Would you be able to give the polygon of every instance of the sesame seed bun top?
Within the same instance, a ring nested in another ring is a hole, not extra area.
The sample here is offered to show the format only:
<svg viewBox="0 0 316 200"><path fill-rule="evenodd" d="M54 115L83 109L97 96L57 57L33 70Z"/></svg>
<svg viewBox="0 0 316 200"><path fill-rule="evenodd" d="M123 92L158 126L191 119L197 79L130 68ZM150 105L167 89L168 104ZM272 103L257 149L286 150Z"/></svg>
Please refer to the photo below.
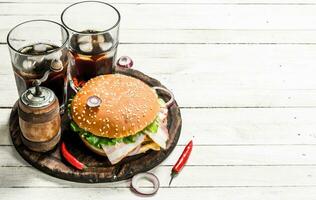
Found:
<svg viewBox="0 0 316 200"><path fill-rule="evenodd" d="M118 138L133 135L144 129L155 120L160 108L157 95L155 91L143 82L137 79L128 76L117 74L111 74L98 76L88 81L75 96L71 104L71 114L74 121L79 127L97 136L112 138ZM90 107L86 104L89 97L96 96L100 98L102 102L99 107Z"/></svg>

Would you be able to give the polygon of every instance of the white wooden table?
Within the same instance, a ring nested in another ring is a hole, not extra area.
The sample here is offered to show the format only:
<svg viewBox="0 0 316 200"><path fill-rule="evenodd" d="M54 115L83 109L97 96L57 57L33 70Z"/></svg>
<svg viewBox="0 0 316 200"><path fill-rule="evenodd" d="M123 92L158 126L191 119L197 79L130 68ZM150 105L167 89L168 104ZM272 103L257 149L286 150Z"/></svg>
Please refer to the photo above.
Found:
<svg viewBox="0 0 316 200"><path fill-rule="evenodd" d="M263 199L311 200L316 198L316 0L131 0L110 0L121 11L122 17L120 36L119 55L129 55L134 59L136 68L160 80L173 91L182 109L183 121L183 131L178 145L170 157L153 171L161 180L161 189L152 199L194 199L230 200ZM9 138L8 119L11 107L17 98L17 94L6 43L6 35L9 29L18 23L26 20L40 18L59 20L60 12L74 0L16 0L11 2L0 0L0 153L0 199L43 199L47 200L66 199L139 199L129 189L129 181L111 184L82 184L69 182L54 178L40 172L29 165L17 154ZM182 172L174 181L172 187L168 187L170 170L187 142L193 135L195 144L190 160Z"/></svg>

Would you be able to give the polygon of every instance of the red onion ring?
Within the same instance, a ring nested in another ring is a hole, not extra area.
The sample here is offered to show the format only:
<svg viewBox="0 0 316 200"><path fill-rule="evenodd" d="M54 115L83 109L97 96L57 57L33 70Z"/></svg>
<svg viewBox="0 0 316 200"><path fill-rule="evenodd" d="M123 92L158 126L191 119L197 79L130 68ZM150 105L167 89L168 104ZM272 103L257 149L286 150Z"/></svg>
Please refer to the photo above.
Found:
<svg viewBox="0 0 316 200"><path fill-rule="evenodd" d="M157 90L161 90L168 93L170 97L169 101L165 103L167 108L169 108L172 104L174 101L174 97L173 93L169 90L165 88L157 86L151 88L153 88L153 89L157 91Z"/></svg>
<svg viewBox="0 0 316 200"><path fill-rule="evenodd" d="M132 189L137 193L143 195L151 195L155 194L158 190L160 185L158 178L154 174L147 172L143 173L140 173L133 176L131 184ZM138 184L138 182L142 179L146 179L152 183L154 187L151 191L145 190L139 187Z"/></svg>
<svg viewBox="0 0 316 200"><path fill-rule="evenodd" d="M99 107L102 102L102 101L99 97L94 95L95 96L90 96L88 99L86 103L90 108Z"/></svg>
<svg viewBox="0 0 316 200"><path fill-rule="evenodd" d="M133 61L130 57L126 56L122 56L118 59L117 64L118 67L127 68L131 68L133 65Z"/></svg>

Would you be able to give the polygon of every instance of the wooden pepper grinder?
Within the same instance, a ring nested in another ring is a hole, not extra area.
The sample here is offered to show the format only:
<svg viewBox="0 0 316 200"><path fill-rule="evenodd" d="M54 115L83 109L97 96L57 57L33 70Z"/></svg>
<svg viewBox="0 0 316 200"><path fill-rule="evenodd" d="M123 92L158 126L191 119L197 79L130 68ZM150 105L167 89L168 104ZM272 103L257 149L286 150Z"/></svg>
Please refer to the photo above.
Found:
<svg viewBox="0 0 316 200"><path fill-rule="evenodd" d="M23 143L29 148L34 151L41 152L45 152L50 150L54 148L60 139L61 133L61 120L59 112L59 105L58 100L53 91L45 87L38 86L42 83L37 79L34 83L35 87L31 87L22 94L19 100L18 106L19 122L20 128L22 133L21 138Z"/></svg>

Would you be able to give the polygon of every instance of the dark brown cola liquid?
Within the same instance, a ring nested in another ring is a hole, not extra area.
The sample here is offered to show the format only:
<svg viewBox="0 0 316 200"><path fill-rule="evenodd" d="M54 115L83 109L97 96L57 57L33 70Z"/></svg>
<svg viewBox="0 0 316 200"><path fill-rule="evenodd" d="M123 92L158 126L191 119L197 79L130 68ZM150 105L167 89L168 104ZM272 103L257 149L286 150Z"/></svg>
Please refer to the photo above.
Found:
<svg viewBox="0 0 316 200"><path fill-rule="evenodd" d="M94 77L98 75L109 74L113 73L113 66L115 58L117 44L115 44L110 34L106 33L99 34L98 32L90 30L84 31L94 35L80 35L76 34L71 37L70 44L70 49L74 57L74 67L71 73L73 79L76 79L76 82L85 82Z"/></svg>
<svg viewBox="0 0 316 200"><path fill-rule="evenodd" d="M60 105L66 99L67 79L67 65L68 67L67 50L62 50L54 51L59 47L54 45L48 44L38 43L21 48L19 52L23 54L17 54L12 62L17 88L20 96L24 91L33 86L33 82L37 79L42 78L46 71L50 70L51 66L54 65L59 67L59 71L51 71L46 81L40 85L52 89L58 98Z"/></svg>

